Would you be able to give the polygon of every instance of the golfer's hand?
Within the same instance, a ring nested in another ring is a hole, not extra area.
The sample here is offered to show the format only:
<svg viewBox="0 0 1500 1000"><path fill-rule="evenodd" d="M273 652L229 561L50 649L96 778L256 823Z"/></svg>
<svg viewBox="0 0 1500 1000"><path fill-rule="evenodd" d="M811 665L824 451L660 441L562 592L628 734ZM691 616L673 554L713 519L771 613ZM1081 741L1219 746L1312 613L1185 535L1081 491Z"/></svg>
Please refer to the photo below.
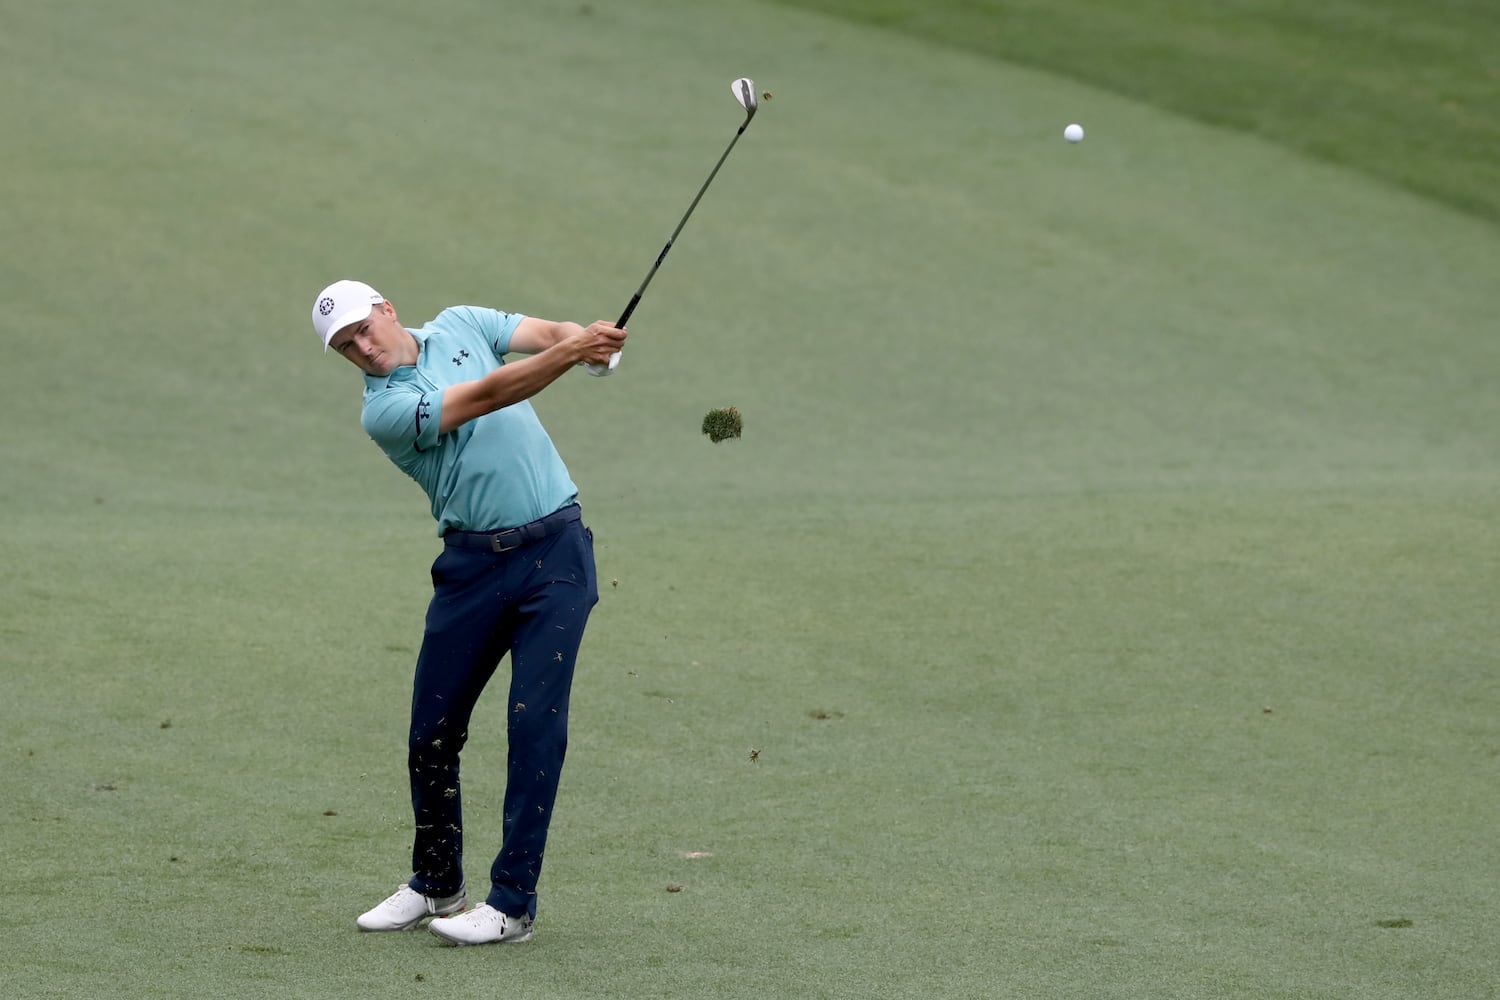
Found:
<svg viewBox="0 0 1500 1000"><path fill-rule="evenodd" d="M611 323L600 320L582 330L577 336L582 354L581 362L593 376L609 375L619 364L620 352L627 335L625 330L616 327Z"/></svg>

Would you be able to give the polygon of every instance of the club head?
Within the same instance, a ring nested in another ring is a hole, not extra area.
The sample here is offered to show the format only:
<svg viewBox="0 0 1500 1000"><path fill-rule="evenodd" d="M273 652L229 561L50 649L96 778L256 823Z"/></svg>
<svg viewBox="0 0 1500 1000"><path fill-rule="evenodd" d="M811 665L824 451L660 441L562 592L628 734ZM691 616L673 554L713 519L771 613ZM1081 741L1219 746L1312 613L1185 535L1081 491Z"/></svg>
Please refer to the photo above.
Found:
<svg viewBox="0 0 1500 1000"><path fill-rule="evenodd" d="M757 93L754 82L749 78L740 78L733 81L731 87L736 99L751 117L758 108Z"/></svg>

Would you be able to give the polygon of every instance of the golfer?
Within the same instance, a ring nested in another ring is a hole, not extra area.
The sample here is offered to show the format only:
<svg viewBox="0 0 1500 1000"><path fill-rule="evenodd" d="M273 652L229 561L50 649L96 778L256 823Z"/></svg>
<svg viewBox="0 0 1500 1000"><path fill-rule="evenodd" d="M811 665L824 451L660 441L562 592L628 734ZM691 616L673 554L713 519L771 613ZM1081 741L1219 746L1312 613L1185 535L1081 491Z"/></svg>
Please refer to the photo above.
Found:
<svg viewBox="0 0 1500 1000"><path fill-rule="evenodd" d="M432 567L433 592L413 681L408 760L415 825L411 879L356 921L363 931L411 930L430 916L432 933L458 945L529 940L537 907L537 885L566 746L571 681L587 618L598 597L592 535L582 521L576 486L528 400L578 364L605 375L627 334L606 321L581 326L470 306L449 307L421 329L403 328L393 305L366 283L342 279L328 286L313 300L312 319L317 338L365 373L361 426L395 464L426 490L444 547ZM501 842L483 902L469 910L462 861L463 833L459 763L475 703L506 652L511 656L511 675L507 709L508 767Z"/></svg>

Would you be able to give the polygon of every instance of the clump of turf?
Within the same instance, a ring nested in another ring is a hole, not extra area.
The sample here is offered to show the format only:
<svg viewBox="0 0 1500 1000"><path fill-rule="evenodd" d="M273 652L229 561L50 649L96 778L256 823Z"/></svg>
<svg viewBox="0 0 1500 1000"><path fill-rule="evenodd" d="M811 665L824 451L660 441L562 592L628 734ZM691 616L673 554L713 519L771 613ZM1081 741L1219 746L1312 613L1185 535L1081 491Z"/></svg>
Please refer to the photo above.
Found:
<svg viewBox="0 0 1500 1000"><path fill-rule="evenodd" d="M727 439L740 437L743 427L743 420L738 410L733 406L711 410L703 417L702 432L715 444Z"/></svg>

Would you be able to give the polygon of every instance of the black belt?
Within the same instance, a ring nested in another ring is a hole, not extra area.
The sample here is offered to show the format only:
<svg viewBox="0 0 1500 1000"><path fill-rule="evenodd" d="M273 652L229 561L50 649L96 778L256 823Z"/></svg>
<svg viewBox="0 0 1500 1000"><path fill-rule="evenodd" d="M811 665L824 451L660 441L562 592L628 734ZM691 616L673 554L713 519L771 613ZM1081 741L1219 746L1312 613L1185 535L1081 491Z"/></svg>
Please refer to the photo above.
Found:
<svg viewBox="0 0 1500 1000"><path fill-rule="evenodd" d="M532 542L562 531L567 525L581 519L581 507L575 503L544 517L520 526L495 532L448 531L443 537L445 545L487 550L497 553L510 551Z"/></svg>

